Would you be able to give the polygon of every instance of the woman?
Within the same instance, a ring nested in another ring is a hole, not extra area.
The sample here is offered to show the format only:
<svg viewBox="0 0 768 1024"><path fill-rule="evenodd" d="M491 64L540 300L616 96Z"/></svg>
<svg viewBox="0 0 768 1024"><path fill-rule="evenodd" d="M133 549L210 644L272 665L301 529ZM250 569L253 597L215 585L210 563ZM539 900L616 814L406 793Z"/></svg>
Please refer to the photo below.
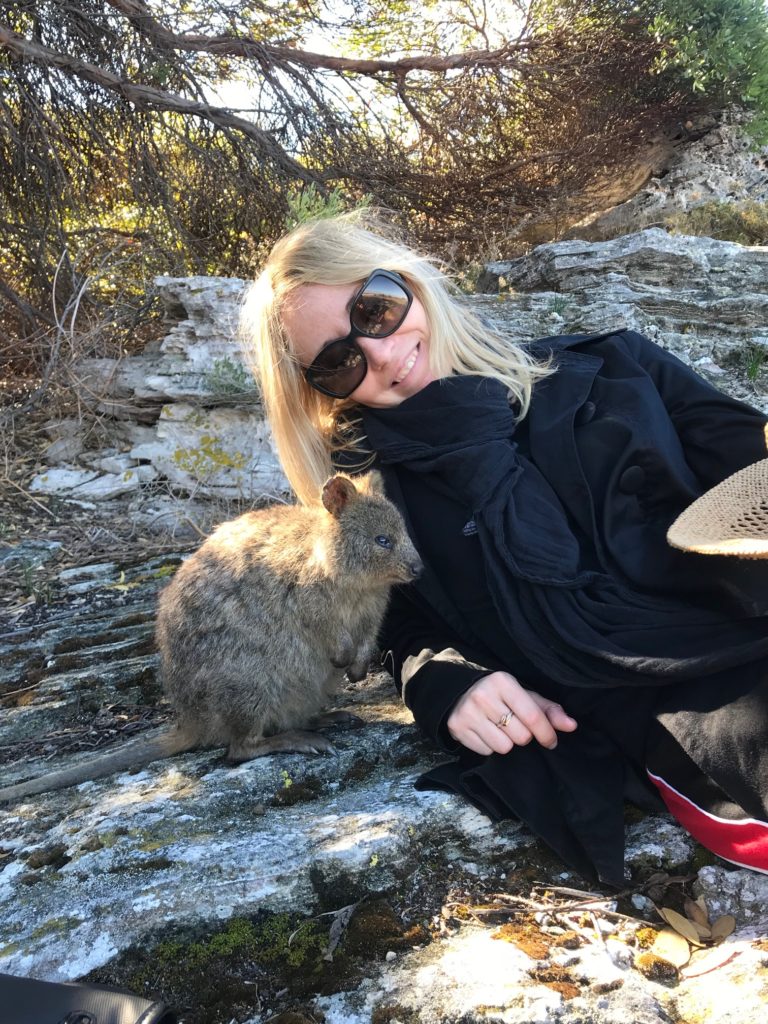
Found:
<svg viewBox="0 0 768 1024"><path fill-rule="evenodd" d="M574 869L617 886L623 882L623 800L649 808L668 806L697 838L733 861L768 871L768 588L758 566L678 552L664 540L668 525L694 498L730 473L765 455L765 417L718 392L670 355L633 331L545 339L524 349L486 325L452 297L444 278L429 260L351 215L305 224L278 242L248 298L243 324L282 464L300 500L311 503L334 466L353 472L377 465L427 567L419 582L394 594L382 639L396 682L421 728L456 759L420 779L420 786L458 791L494 818L521 817Z"/></svg>

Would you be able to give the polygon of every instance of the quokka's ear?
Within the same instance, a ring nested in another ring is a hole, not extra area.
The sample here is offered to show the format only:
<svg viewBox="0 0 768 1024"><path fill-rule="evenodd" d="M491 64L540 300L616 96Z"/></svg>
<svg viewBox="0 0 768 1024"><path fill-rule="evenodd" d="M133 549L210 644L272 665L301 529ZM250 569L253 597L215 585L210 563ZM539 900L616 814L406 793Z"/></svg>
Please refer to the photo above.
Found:
<svg viewBox="0 0 768 1024"><path fill-rule="evenodd" d="M379 471L374 469L358 479L357 484L359 490L372 496L375 495L384 496L385 492L383 476Z"/></svg>
<svg viewBox="0 0 768 1024"><path fill-rule="evenodd" d="M322 491L322 501L324 506L333 516L338 517L350 501L357 496L357 490L353 482L348 477L337 475L330 478L324 485Z"/></svg>

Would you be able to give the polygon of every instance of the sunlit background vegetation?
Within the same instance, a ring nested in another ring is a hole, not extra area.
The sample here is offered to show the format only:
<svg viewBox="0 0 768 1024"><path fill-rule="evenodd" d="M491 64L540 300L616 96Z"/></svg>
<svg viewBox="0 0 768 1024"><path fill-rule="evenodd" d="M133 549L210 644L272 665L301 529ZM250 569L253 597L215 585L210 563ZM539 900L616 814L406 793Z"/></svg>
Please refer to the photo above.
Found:
<svg viewBox="0 0 768 1024"><path fill-rule="evenodd" d="M383 206L423 245L459 267L517 251L529 240L551 235L589 208L596 190L658 138L685 136L697 119L735 104L753 113L751 132L758 141L768 140L768 20L763 0L429 0L260 0L256 2L136 0L0 0L0 356L7 395L38 394L53 365L75 355L61 351L77 333L77 356L134 351L157 332L151 280L156 273L251 276L276 236L300 218L365 202ZM763 210L750 210L727 231L746 231L748 241L766 241Z"/></svg>

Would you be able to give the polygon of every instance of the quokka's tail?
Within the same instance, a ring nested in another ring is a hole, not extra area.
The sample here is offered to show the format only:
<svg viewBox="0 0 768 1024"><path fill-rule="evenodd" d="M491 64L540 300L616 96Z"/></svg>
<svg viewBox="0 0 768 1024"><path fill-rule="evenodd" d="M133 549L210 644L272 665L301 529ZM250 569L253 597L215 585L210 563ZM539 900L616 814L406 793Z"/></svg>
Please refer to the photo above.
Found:
<svg viewBox="0 0 768 1024"><path fill-rule="evenodd" d="M0 789L0 804L46 792L63 789L86 781L90 781L133 768L140 767L155 760L191 750L196 745L194 740L176 728L153 737L140 737L114 751L68 769L48 773L23 783Z"/></svg>

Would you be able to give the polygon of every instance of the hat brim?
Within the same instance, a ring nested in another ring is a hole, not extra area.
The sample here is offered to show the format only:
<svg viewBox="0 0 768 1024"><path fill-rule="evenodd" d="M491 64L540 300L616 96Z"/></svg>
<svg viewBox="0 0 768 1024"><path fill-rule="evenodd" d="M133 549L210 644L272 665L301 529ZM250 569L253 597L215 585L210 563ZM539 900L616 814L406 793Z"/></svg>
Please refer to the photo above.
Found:
<svg viewBox="0 0 768 1024"><path fill-rule="evenodd" d="M667 533L668 543L676 548L701 554L730 556L744 558L768 558L768 459L764 459L739 471L709 490L695 501L673 522Z"/></svg>

